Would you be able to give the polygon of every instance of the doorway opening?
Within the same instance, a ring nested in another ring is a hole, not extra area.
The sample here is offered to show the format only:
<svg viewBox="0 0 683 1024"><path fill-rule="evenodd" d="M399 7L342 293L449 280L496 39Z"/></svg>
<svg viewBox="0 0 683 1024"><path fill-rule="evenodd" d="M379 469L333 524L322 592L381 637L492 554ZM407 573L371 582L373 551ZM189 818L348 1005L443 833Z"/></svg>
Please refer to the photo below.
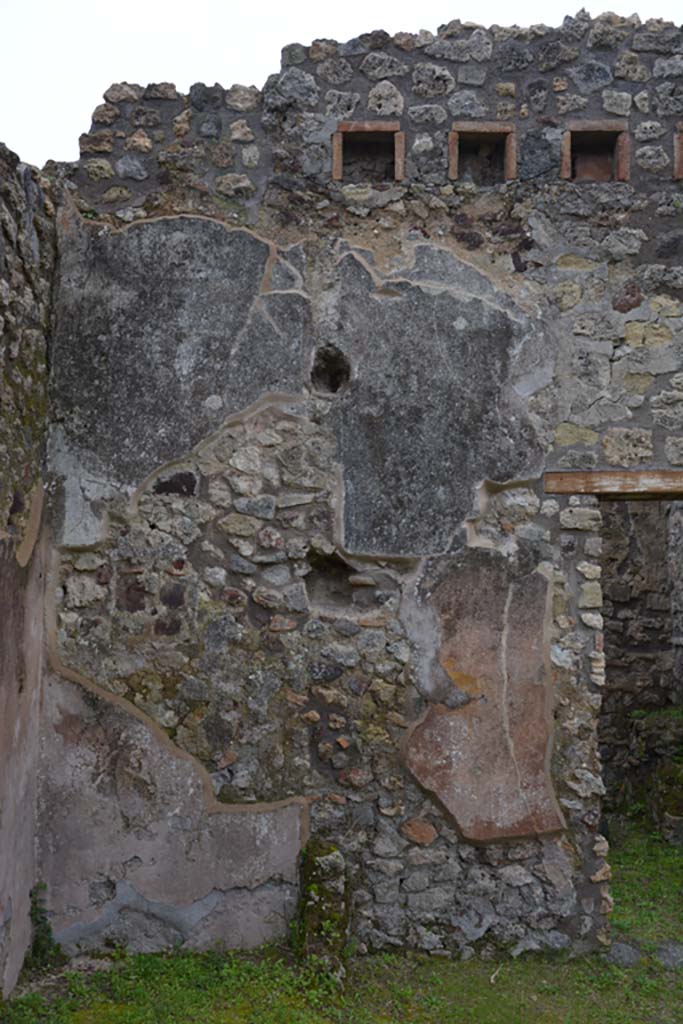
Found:
<svg viewBox="0 0 683 1024"><path fill-rule="evenodd" d="M599 736L608 813L629 810L638 804L665 838L683 843L683 660L683 601L683 507L681 502L654 500L605 500L601 502L603 517L603 611L605 636L606 682L600 719Z"/></svg>

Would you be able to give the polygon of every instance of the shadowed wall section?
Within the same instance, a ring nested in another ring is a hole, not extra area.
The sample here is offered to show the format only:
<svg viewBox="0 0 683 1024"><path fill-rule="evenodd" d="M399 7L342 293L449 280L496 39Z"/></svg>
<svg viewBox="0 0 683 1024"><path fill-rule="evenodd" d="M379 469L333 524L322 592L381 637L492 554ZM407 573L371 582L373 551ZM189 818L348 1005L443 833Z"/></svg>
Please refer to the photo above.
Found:
<svg viewBox="0 0 683 1024"><path fill-rule="evenodd" d="M43 502L42 468L45 422L47 332L53 253L52 204L43 189L47 184L36 171L21 164L17 157L0 144L0 826L0 995L8 994L14 986L32 936L29 918L30 891L36 880L35 850L43 633L43 557L38 542Z"/></svg>

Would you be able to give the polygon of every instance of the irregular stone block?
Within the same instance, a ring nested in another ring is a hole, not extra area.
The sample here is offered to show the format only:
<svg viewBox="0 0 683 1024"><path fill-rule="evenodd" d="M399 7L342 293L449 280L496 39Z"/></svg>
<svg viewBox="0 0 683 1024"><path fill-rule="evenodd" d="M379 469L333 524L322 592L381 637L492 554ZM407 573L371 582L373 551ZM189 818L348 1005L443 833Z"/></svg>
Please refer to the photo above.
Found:
<svg viewBox="0 0 683 1024"><path fill-rule="evenodd" d="M388 81L381 81L371 89L368 98L368 108L374 113L384 116L398 115L402 114L404 105L404 98L395 85Z"/></svg>
<svg viewBox="0 0 683 1024"><path fill-rule="evenodd" d="M603 109L607 112L626 117L630 113L632 102L632 97L630 93L620 91L611 89L607 89L602 92L603 105Z"/></svg>
<svg viewBox="0 0 683 1024"><path fill-rule="evenodd" d="M436 839L438 835L437 831L429 821L423 818L413 818L404 822L401 826L401 832L405 838L421 846L428 846Z"/></svg>
<svg viewBox="0 0 683 1024"><path fill-rule="evenodd" d="M587 531L596 531L600 529L602 519L600 511L596 509L579 507L569 507L561 511L560 516L560 520L561 526L565 529Z"/></svg>
<svg viewBox="0 0 683 1024"><path fill-rule="evenodd" d="M666 81L659 84L655 89L654 110L660 116L683 115L683 83Z"/></svg>
<svg viewBox="0 0 683 1024"><path fill-rule="evenodd" d="M140 159L131 155L125 155L118 160L115 165L116 174L121 178L139 181L145 180L149 175L149 173Z"/></svg>
<svg viewBox="0 0 683 1024"><path fill-rule="evenodd" d="M645 170L655 173L658 173L666 169L670 164L670 158L662 146L644 146L636 149L635 158L637 164Z"/></svg>
<svg viewBox="0 0 683 1024"><path fill-rule="evenodd" d="M611 427L602 438L602 449L606 461L611 466L635 466L652 458L652 431L643 429L639 427Z"/></svg>
<svg viewBox="0 0 683 1024"><path fill-rule="evenodd" d="M333 90L329 90L325 95L326 107L326 114L329 116L334 116L341 120L350 118L353 114L360 99L360 94L356 93Z"/></svg>
<svg viewBox="0 0 683 1024"><path fill-rule="evenodd" d="M216 191L223 195L230 197L247 197L255 191L255 186L249 177L244 174L226 174L216 178L215 183Z"/></svg>
<svg viewBox="0 0 683 1024"><path fill-rule="evenodd" d="M93 113L92 118L93 122L109 125L113 124L120 117L120 109L112 104L106 103L97 107Z"/></svg>
<svg viewBox="0 0 683 1024"><path fill-rule="evenodd" d="M542 45L539 51L537 64L540 71L544 72L552 70L561 65L574 60L578 57L579 52L577 48L570 46L558 39Z"/></svg>
<svg viewBox="0 0 683 1024"><path fill-rule="evenodd" d="M321 62L317 69L318 76L327 82L333 85L340 85L350 80L353 76L353 69L350 63L346 59L337 57L332 57Z"/></svg>
<svg viewBox="0 0 683 1024"><path fill-rule="evenodd" d="M85 162L85 169L89 178L94 181L99 181L110 178L114 176L114 171L109 161L105 159L92 159Z"/></svg>
<svg viewBox="0 0 683 1024"><path fill-rule="evenodd" d="M670 431L679 431L683 429L683 391L673 390L675 391L663 391L652 398L651 403L652 413L656 424Z"/></svg>
<svg viewBox="0 0 683 1024"><path fill-rule="evenodd" d="M678 54L669 58L659 58L654 62L653 73L655 77L679 77L683 76L683 54Z"/></svg>
<svg viewBox="0 0 683 1024"><path fill-rule="evenodd" d="M225 96L224 91L219 84L209 87L202 83L196 83L190 87L189 96L191 106L196 110L203 111L209 109L216 110L220 109L225 101ZM242 87L237 86L232 88L241 89Z"/></svg>
<svg viewBox="0 0 683 1024"><path fill-rule="evenodd" d="M672 26L667 28L653 29L645 28L635 33L632 44L632 49L639 52L662 53L666 54L677 52L683 52L683 34L681 30Z"/></svg>
<svg viewBox="0 0 683 1024"><path fill-rule="evenodd" d="M665 128L659 122L653 121L645 121L638 125L634 132L635 139L642 142L647 141L661 137L665 133Z"/></svg>
<svg viewBox="0 0 683 1024"><path fill-rule="evenodd" d="M619 78L637 82L646 82L650 77L650 73L646 66L640 62L637 54L627 51L621 53L615 62L613 70L615 78Z"/></svg>
<svg viewBox="0 0 683 1024"><path fill-rule="evenodd" d="M141 128L130 135L126 140L124 144L124 150L146 153L152 151L153 147L153 143L148 134ZM174 123L179 120L179 118L175 118Z"/></svg>
<svg viewBox="0 0 683 1024"><path fill-rule="evenodd" d="M441 125L446 120L447 116L446 110L441 106L434 104L427 104L410 107L408 113L410 120L418 124L428 124Z"/></svg>
<svg viewBox="0 0 683 1024"><path fill-rule="evenodd" d="M461 90L452 93L449 97L448 102L448 107L450 112L454 117L461 116L476 118L477 117L486 117L488 110L486 105L477 94L469 90Z"/></svg>
<svg viewBox="0 0 683 1024"><path fill-rule="evenodd" d="M534 59L534 55L531 48L515 40L511 39L502 43L498 50L497 59L499 63L499 67L502 72L517 71L522 71L532 64Z"/></svg>
<svg viewBox="0 0 683 1024"><path fill-rule="evenodd" d="M244 112L253 110L257 108L261 101L261 93L256 87L252 86L233 85L225 94L225 105L232 109Z"/></svg>
<svg viewBox="0 0 683 1024"><path fill-rule="evenodd" d="M449 94L455 88L455 81L451 73L443 66L427 63L418 63L415 67L412 78L413 86L413 91L417 96L426 97L432 97Z"/></svg>
<svg viewBox="0 0 683 1024"><path fill-rule="evenodd" d="M127 83L117 83L111 85L104 94L104 98L108 103L136 102L143 96L143 88L138 85L131 85Z"/></svg>
<svg viewBox="0 0 683 1024"><path fill-rule="evenodd" d="M671 464L676 466L683 465L683 436L670 436L665 439L665 451L667 459Z"/></svg>
<svg viewBox="0 0 683 1024"><path fill-rule="evenodd" d="M319 88L313 76L297 67L288 67L278 76L274 76L268 80L264 93L264 103L267 111L282 111L291 106L301 107L305 109L312 109L317 105L319 94ZM230 104L226 95L226 103Z"/></svg>
<svg viewBox="0 0 683 1024"><path fill-rule="evenodd" d="M568 71L581 93L589 93L605 87L612 79L612 72L609 66L596 61L586 61L576 65Z"/></svg>

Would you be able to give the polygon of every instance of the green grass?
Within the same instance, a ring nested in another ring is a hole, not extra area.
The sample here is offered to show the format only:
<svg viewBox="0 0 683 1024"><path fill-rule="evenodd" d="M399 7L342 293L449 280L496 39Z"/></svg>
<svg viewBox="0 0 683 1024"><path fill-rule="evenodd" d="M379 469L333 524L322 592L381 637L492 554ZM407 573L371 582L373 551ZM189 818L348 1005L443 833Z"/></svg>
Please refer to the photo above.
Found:
<svg viewBox="0 0 683 1024"><path fill-rule="evenodd" d="M667 973L650 965L626 972L594 958L527 957L519 961L453 963L414 956L372 956L357 962L351 971L345 996L312 972L301 972L266 954L257 959L241 955L176 954L172 955L141 955L123 959L107 974L95 974L87 980L67 978L68 991L50 1003L35 995L16 999L0 1016L4 1024L530 1024L680 1024L683 1020L683 973Z"/></svg>
<svg viewBox="0 0 683 1024"><path fill-rule="evenodd" d="M627 820L619 823L609 857L613 872L613 877L611 890L615 905L611 920L614 935L625 934L647 945L668 940L683 941L683 849L665 843L655 832L648 832L642 823Z"/></svg>
<svg viewBox="0 0 683 1024"><path fill-rule="evenodd" d="M51 983L51 995L25 994L0 1010L0 1024L594 1024L683 1024L683 971L667 972L646 956L639 967L626 971L609 964L602 957L528 956L515 960L456 962L412 955L377 955L353 960L344 993L311 962L306 968L295 968L283 950L268 949L256 954L183 953L116 956L110 970L86 976L62 971ZM630 822L620 829L610 858L614 868L614 930L642 943L646 952L650 944L667 939L681 940L683 913L683 854Z"/></svg>

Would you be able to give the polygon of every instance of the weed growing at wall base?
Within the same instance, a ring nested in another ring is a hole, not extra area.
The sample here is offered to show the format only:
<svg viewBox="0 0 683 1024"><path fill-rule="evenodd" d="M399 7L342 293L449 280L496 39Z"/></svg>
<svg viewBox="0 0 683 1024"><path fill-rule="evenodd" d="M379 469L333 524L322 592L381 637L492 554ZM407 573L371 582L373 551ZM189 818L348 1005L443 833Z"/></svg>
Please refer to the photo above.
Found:
<svg viewBox="0 0 683 1024"><path fill-rule="evenodd" d="M30 918L32 926L32 943L24 964L27 971L43 970L63 964L66 959L59 944L54 940L45 905L45 897L46 887L45 883L38 882L31 891Z"/></svg>

